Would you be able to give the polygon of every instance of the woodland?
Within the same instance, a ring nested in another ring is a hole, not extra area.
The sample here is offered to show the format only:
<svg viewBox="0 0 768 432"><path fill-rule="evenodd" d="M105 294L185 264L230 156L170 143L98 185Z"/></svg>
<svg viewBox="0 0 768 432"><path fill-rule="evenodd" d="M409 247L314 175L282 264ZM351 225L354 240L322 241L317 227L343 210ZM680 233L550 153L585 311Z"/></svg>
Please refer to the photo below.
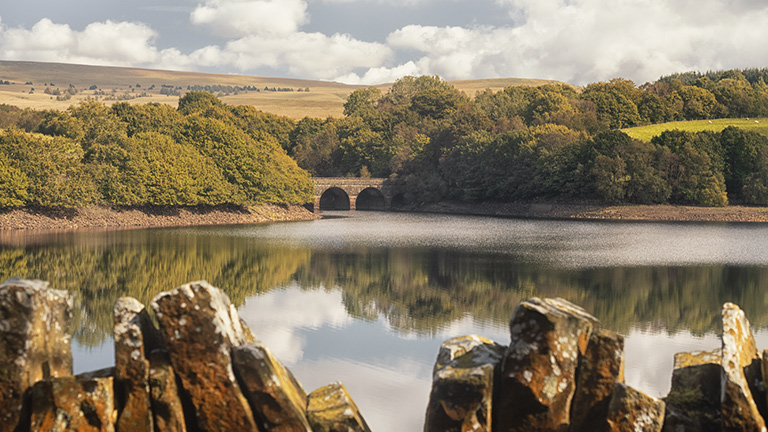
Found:
<svg viewBox="0 0 768 432"><path fill-rule="evenodd" d="M229 106L208 91L190 90L179 98L178 109L160 104L83 102L64 111L22 109L0 105L0 206L78 207L85 205L212 205L226 203L246 205L270 202L302 204L313 201L311 176L369 176L390 178L402 187L405 203L419 204L450 199L466 201L591 200L612 203L663 203L722 206L732 203L768 205L768 138L758 133L730 127L718 132L667 131L647 142L630 138L621 128L682 120L768 116L768 68L670 75L640 86L623 78L590 84L582 89L563 84L509 87L497 92L487 90L470 97L436 76L403 77L385 91L375 87L356 90L346 100L343 117L292 119L259 111L249 106Z"/></svg>

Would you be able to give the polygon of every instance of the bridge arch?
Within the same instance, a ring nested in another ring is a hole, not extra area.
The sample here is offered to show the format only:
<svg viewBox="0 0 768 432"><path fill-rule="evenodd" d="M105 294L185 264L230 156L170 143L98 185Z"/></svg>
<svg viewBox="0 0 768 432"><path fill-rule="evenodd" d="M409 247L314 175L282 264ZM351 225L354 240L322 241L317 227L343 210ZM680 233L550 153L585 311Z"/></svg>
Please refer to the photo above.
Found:
<svg viewBox="0 0 768 432"><path fill-rule="evenodd" d="M350 210L351 208L350 198L346 191L338 187L330 187L321 195L317 203L317 207L316 211L323 210Z"/></svg>
<svg viewBox="0 0 768 432"><path fill-rule="evenodd" d="M315 187L315 199L311 206L316 213L322 210L356 210L359 206L360 210L386 210L390 208L391 200L397 189L390 180L383 178L361 178L339 177L327 178L317 177L313 179Z"/></svg>
<svg viewBox="0 0 768 432"><path fill-rule="evenodd" d="M382 191L374 187L369 187L364 189L358 194L356 202L356 210L387 210L387 200Z"/></svg>

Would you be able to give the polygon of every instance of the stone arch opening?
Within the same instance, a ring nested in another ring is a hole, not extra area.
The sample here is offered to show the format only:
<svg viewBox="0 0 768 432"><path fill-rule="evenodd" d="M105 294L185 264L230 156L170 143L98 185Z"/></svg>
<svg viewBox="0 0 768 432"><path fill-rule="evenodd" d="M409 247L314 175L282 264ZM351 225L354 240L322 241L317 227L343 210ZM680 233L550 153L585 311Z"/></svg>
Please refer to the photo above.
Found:
<svg viewBox="0 0 768 432"><path fill-rule="evenodd" d="M386 210L386 201L385 197L381 191L374 187L368 187L360 192L357 197L356 204L356 210Z"/></svg>
<svg viewBox="0 0 768 432"><path fill-rule="evenodd" d="M336 187L331 187L322 194L319 201L319 210L350 210L350 200L348 194L343 189Z"/></svg>

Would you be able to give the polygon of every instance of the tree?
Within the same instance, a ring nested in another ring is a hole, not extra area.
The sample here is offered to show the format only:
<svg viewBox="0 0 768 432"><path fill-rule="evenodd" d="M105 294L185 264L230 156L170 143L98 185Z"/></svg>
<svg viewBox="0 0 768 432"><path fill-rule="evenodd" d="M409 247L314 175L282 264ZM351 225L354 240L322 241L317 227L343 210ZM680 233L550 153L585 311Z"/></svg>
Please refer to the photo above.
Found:
<svg viewBox="0 0 768 432"><path fill-rule="evenodd" d="M705 89L693 86L684 86L677 91L677 95L681 98L683 103L682 114L685 119L705 119L717 117L722 113L722 106L719 105L714 95L709 91Z"/></svg>
<svg viewBox="0 0 768 432"><path fill-rule="evenodd" d="M154 132L142 132L132 137L129 153L129 158L124 172L127 185L132 188L135 204L176 205L220 204L231 201L232 185L227 183L218 167L214 165L212 160L204 157L191 145L174 141L170 136Z"/></svg>
<svg viewBox="0 0 768 432"><path fill-rule="evenodd" d="M0 154L0 207L17 207L25 204L28 195L27 191L28 183L26 175L18 169L12 166L9 160L4 156Z"/></svg>
<svg viewBox="0 0 768 432"><path fill-rule="evenodd" d="M375 87L370 87L368 88L355 90L348 96L346 101L344 104L344 116L360 116L364 118L367 118L373 114L376 109L376 104L382 96L381 90Z"/></svg>
<svg viewBox="0 0 768 432"><path fill-rule="evenodd" d="M602 121L608 124L610 128L618 129L633 126L640 124L641 120L636 103L640 98L641 91L636 89L632 81L616 78L607 83L603 82L591 84L587 86L582 94L582 98L592 101L596 105L598 118Z"/></svg>
<svg viewBox="0 0 768 432"><path fill-rule="evenodd" d="M11 168L8 173L18 178L14 183L18 185L20 175L15 175L16 169L27 178L27 195L25 205L75 207L93 202L96 197L96 189L91 178L87 175L81 162L83 154L82 148L76 143L65 138L28 134L12 126L0 136L0 152L9 162Z"/></svg>

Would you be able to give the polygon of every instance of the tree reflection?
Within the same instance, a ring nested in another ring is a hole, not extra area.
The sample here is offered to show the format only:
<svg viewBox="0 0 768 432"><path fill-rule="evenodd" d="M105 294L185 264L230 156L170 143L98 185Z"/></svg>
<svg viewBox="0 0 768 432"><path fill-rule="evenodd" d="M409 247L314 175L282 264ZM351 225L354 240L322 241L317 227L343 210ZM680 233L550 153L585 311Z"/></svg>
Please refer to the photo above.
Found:
<svg viewBox="0 0 768 432"><path fill-rule="evenodd" d="M447 249L350 247L337 251L284 245L243 236L231 236L224 231L215 235L199 235L193 231L171 229L13 237L8 235L0 236L0 279L16 276L48 280L53 288L75 292L75 337L80 344L93 347L112 335L112 306L119 296L133 296L147 305L155 295L190 281L204 279L223 289L235 305L241 305L246 298L296 281L304 289L340 289L346 311L356 318L371 320L384 316L393 328L408 332L434 333L465 316L502 325L510 319L518 302L531 297L561 297L580 305L598 317L606 327L625 332L634 327L660 327L672 332L684 330L699 334L720 330L720 308L725 301L735 302L743 308L756 328L768 325L768 299L763 292L768 273L767 267L687 266L614 267L571 270L522 262L512 255L478 253Z"/></svg>

